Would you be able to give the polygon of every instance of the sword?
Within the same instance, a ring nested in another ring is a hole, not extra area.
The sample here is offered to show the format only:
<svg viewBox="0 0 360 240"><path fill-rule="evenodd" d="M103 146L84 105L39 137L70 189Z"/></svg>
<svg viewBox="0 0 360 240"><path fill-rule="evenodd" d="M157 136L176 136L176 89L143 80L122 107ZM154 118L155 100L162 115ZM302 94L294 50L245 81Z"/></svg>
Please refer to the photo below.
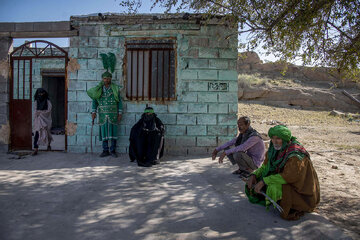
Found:
<svg viewBox="0 0 360 240"><path fill-rule="evenodd" d="M271 202L276 208L280 213L283 213L283 211L282 207L278 204L265 193L266 192L260 191L260 195L261 194ZM245 179L244 178L240 178L245 182L246 183ZM253 190L255 186L253 186L252 188Z"/></svg>
<svg viewBox="0 0 360 240"><path fill-rule="evenodd" d="M94 119L92 119L91 134L91 156L93 153L93 145L92 141L93 137L93 133Z"/></svg>
<svg viewBox="0 0 360 240"><path fill-rule="evenodd" d="M270 201L276 208L280 213L283 213L283 210L281 206L279 205L265 193L262 191L259 192Z"/></svg>

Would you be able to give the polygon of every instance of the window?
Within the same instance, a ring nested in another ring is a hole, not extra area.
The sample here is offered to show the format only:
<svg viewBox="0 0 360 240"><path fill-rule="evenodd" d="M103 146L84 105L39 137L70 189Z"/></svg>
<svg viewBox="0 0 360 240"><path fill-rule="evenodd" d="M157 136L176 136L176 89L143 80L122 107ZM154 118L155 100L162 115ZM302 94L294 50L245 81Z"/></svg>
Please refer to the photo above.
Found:
<svg viewBox="0 0 360 240"><path fill-rule="evenodd" d="M126 70L127 85L126 94L128 99L133 100L154 100L158 101L175 100L175 40L170 39L162 40L146 39L148 40L130 40L126 42Z"/></svg>

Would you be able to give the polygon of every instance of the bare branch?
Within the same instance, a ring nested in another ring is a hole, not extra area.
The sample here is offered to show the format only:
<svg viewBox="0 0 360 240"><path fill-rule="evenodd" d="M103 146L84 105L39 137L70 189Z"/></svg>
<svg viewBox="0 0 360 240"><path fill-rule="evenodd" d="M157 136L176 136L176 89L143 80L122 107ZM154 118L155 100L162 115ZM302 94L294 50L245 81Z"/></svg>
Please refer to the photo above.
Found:
<svg viewBox="0 0 360 240"><path fill-rule="evenodd" d="M333 27L341 34L347 38L351 41L353 41L353 39L344 32L338 27L334 24L328 21L328 25L329 24Z"/></svg>
<svg viewBox="0 0 360 240"><path fill-rule="evenodd" d="M246 20L244 23L249 27L252 28L254 28L255 25L255 28L259 28L260 27L256 24L250 19L244 15L236 11L235 10L228 6L226 6L217 2L212 0L208 0L208 2L214 3L213 4L225 9L226 9L231 12L235 15L236 15ZM250 24L250 23L254 25L253 26L251 25ZM249 22L246 22L247 21Z"/></svg>

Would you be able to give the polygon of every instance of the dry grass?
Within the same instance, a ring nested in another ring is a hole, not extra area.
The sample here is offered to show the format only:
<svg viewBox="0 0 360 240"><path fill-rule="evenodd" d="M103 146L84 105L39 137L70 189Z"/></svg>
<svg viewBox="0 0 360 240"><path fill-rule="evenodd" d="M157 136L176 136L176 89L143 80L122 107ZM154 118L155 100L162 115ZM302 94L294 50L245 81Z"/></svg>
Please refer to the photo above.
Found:
<svg viewBox="0 0 360 240"><path fill-rule="evenodd" d="M352 149L359 151L360 151L360 146L358 145L351 145L339 144L334 145L338 148L336 149L343 150L354 150Z"/></svg>
<svg viewBox="0 0 360 240"><path fill-rule="evenodd" d="M256 86L264 86L271 80L267 78L259 75L261 74L239 74L238 77L239 86L242 88L248 88Z"/></svg>
<svg viewBox="0 0 360 240"><path fill-rule="evenodd" d="M262 76L262 75L258 73L253 73L255 74L238 74L238 79L239 87L244 88L260 87L264 86L263 87L267 86L268 87L272 85L274 86L293 87L302 87L301 81L299 79L295 79L284 77L279 77L275 76L271 77Z"/></svg>
<svg viewBox="0 0 360 240"><path fill-rule="evenodd" d="M298 126L317 126L323 124L337 126L359 125L359 123L355 122L348 121L348 119L339 117L330 116L328 111L317 111L303 110L291 108L284 108L268 106L257 104L240 103L238 105L238 110L239 116L248 116L256 121L264 122L273 120L281 122L287 125Z"/></svg>

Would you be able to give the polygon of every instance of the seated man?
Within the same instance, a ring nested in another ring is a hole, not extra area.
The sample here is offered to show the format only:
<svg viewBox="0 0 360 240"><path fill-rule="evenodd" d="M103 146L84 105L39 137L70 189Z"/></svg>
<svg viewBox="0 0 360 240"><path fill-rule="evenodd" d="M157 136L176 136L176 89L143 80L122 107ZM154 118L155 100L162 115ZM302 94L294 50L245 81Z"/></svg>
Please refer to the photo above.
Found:
<svg viewBox="0 0 360 240"><path fill-rule="evenodd" d="M147 107L142 115L141 119L132 127L130 135L130 139L129 155L132 162L136 159L139 166L148 167L160 163L159 159L162 157L164 149L164 137L165 129L163 124L159 118L155 115L153 108Z"/></svg>
<svg viewBox="0 0 360 240"><path fill-rule="evenodd" d="M219 147L214 150L212 154L212 159L215 160L218 152L222 150L225 150L218 159L219 163L222 163L225 156L227 156L233 165L237 163L240 168L232 173L235 174L240 174L241 178L243 173L245 175L251 172L258 168L262 163L264 159L265 151L265 146L263 141L259 133L254 129L250 125L250 119L245 116L240 118L237 123L240 132L238 136L230 141ZM235 145L235 147L230 149L229 147Z"/></svg>
<svg viewBox="0 0 360 240"><path fill-rule="evenodd" d="M320 201L320 189L317 175L310 159L309 153L305 149L291 134L290 130L286 126L279 125L269 129L268 135L271 139L270 145L264 162L260 168L253 172L249 178L245 187L245 191L248 197L250 202L260 204L266 206L270 206L270 201L259 194L262 190L275 202L280 201L279 204L283 210L281 217L288 220L297 220L306 212L312 212Z"/></svg>

